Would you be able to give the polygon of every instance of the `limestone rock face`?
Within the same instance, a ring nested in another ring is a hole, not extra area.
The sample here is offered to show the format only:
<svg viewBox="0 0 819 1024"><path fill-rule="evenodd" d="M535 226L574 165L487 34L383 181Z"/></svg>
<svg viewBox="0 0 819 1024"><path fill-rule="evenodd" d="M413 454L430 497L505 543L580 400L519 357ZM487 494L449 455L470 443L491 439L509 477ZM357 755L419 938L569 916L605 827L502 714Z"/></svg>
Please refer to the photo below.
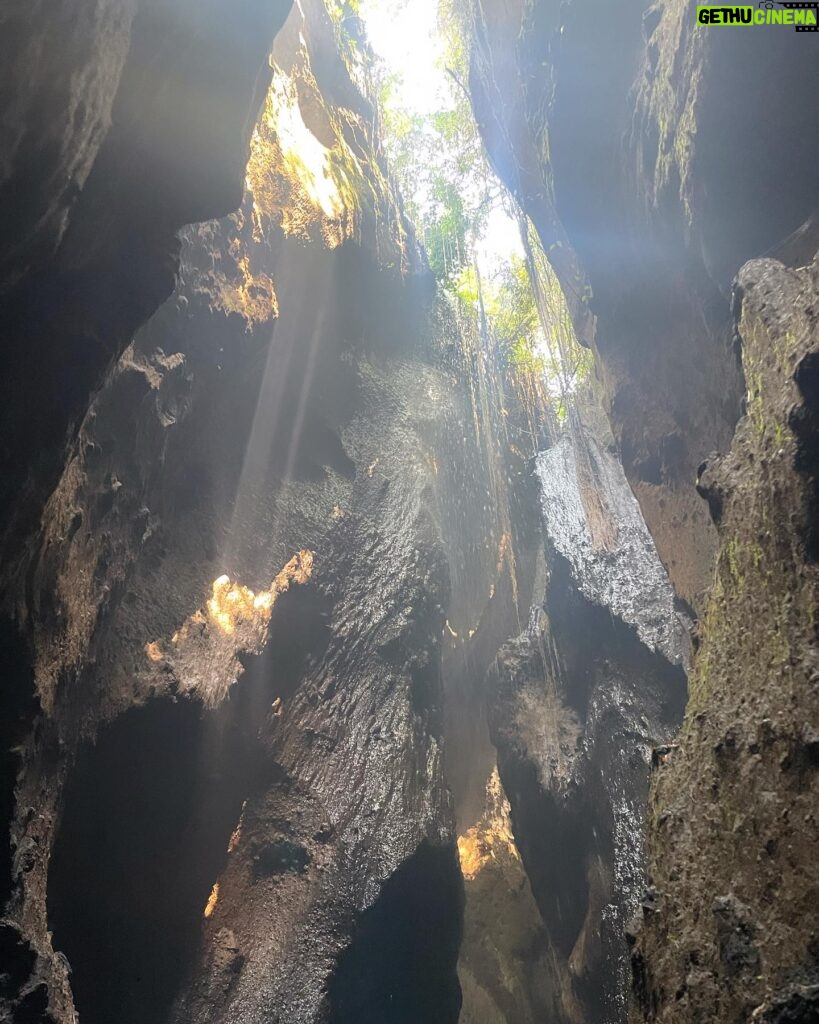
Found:
<svg viewBox="0 0 819 1024"><path fill-rule="evenodd" d="M48 1024L608 1024L815 1024L819 997L817 609L819 373L816 183L819 137L799 120L818 100L814 39L790 31L702 31L680 0L485 2L473 27L469 93L493 163L531 221L565 293L578 339L591 349L611 434L590 414L578 384L564 425L525 406L475 322L470 334L432 280L387 168L358 20L331 16L322 1L9 1L0 13L0 613L0 1019ZM544 450L528 464L515 430Z"/></svg>
<svg viewBox="0 0 819 1024"><path fill-rule="evenodd" d="M158 0L104 0L75 3L14 3L0 13L3 59L0 63L0 102L3 112L0 140L0 324L5 392L0 423L2 555L14 557L37 522L44 501L58 480L65 441L81 422L91 395L138 329L173 290L179 250L176 233L186 223L225 215L241 203L250 137L269 79L268 52L290 6L287 2L209 0L169 5Z"/></svg>
<svg viewBox="0 0 819 1024"><path fill-rule="evenodd" d="M470 90L478 124L496 169L528 213L567 296L579 340L593 349L611 423L627 475L679 597L701 611L712 573L717 535L693 486L698 465L710 452L727 450L740 410L742 383L731 340L730 293L732 279L744 262L782 245L789 262L809 261L816 249L815 198L816 133L800 128L802 103L816 97L817 83L805 36L792 30L716 33L695 26L695 7L678 2L610 4L587 0L566 5L543 0L527 6L497 2L483 5L474 25Z"/></svg>
<svg viewBox="0 0 819 1024"><path fill-rule="evenodd" d="M64 953L75 1007L86 1021L129 1020L182 1020L389 1020L396 991L424 1019L454 1022L460 1004L455 972L461 886L440 749L440 641L448 592L447 566L435 524L424 393L443 384L422 356L360 314L359 288L374 288L381 274L362 251L319 252L293 247L285 254L309 293L325 297L310 322L298 289L280 288L280 316L249 336L243 318L214 313L203 298L175 299L142 332L94 403L58 491L51 499L34 577L55 599L35 620L36 680L44 713L26 746L18 787L12 916L35 947L55 1020L71 1019ZM423 337L413 306L425 293L384 278L381 292L407 330ZM328 284L336 274L348 282L343 294ZM154 346L174 338L173 358ZM374 955L384 956L384 970L372 972Z"/></svg>
<svg viewBox="0 0 819 1024"><path fill-rule="evenodd" d="M691 680L691 697L678 751L663 769L652 799L649 868L656 892L633 956L640 1020L673 1022L810 1020L813 1015L817 933L816 812L817 791L816 692L816 466L817 265L794 271L770 259L748 263L738 276L738 328L748 392L747 408L729 453L704 471L700 484L713 501L718 498L720 547L715 583Z"/></svg>
<svg viewBox="0 0 819 1024"><path fill-rule="evenodd" d="M0 1016L36 1012L53 1021L257 1021L456 1021L460 1003L456 969L462 894L451 803L443 776L440 647L449 592L449 569L438 520L437 460L451 463L456 453L443 447L467 386L443 356L453 342L383 164L369 101L354 83L322 4L299 6L272 51L270 93L253 139L247 192L237 214L183 232L178 288L116 361L84 414L35 534L3 564L9 602L25 632L9 650L8 726L11 851L3 938L15 969L3 977Z"/></svg>
<svg viewBox="0 0 819 1024"><path fill-rule="evenodd" d="M642 903L643 933L631 925L637 1020L685 1022L811 1019L815 964L815 874L806 866L816 808L810 738L818 721L813 692L814 431L810 394L815 328L816 132L804 130L802 101L818 98L814 56L791 26L744 33L711 31L695 25L695 7L674 1L649 4L544 3L527 6L492 2L474 25L470 89L476 116L496 168L523 205L567 294L578 338L591 347L620 459L675 592L699 618L690 703L679 747L662 754L649 824L649 887ZM511 680L527 679L531 657L543 661L531 638L511 661ZM518 824L517 799L501 759L501 774ZM561 548L576 551L576 529ZM520 746L512 726L505 743ZM516 831L526 863L525 837Z"/></svg>
<svg viewBox="0 0 819 1024"><path fill-rule="evenodd" d="M685 632L674 608L670 585L620 467L612 455L579 422L537 459L546 543L547 580L526 632L500 650L488 687L495 696L490 721L501 777L511 805L514 835L544 925L549 952L542 984L551 1020L579 1024L590 1019L613 1024L626 1020L628 980L627 922L637 908L645 885L643 827L653 749L666 746L677 728L685 702Z"/></svg>
<svg viewBox="0 0 819 1024"><path fill-rule="evenodd" d="M0 293L5 291L52 255L67 226L70 212L84 186L111 124L111 112L130 44L131 29L138 2L112 2L6 4L0 18L4 48L2 97L4 114L0 144L0 205L3 231L0 246Z"/></svg>

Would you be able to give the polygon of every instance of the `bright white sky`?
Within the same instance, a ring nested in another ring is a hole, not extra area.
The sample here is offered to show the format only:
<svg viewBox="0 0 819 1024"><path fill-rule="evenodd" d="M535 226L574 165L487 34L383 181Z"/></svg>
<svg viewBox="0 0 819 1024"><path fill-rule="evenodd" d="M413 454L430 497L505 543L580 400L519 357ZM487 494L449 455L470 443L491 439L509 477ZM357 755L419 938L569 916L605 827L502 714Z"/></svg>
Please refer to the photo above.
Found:
<svg viewBox="0 0 819 1024"><path fill-rule="evenodd" d="M441 68L442 44L437 27L437 0L362 0L360 11L372 47L398 79L395 94L397 103L411 112L425 115L454 108L453 83ZM498 202L489 213L485 229L476 246L479 267L483 275L490 277L514 255L523 256L517 223L505 213Z"/></svg>

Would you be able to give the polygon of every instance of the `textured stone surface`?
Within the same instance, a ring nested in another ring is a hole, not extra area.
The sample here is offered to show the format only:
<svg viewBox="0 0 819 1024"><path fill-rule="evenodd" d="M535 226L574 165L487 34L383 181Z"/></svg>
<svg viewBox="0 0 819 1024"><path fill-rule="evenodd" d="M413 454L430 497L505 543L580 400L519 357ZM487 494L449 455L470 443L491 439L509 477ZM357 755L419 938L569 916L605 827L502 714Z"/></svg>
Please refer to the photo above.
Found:
<svg viewBox="0 0 819 1024"><path fill-rule="evenodd" d="M59 243L76 200L82 190L110 126L112 108L128 50L137 0L129 2L88 0L79 4L10 2L0 15L3 60L0 102L3 112L0 146L0 293L51 256Z"/></svg>
<svg viewBox="0 0 819 1024"><path fill-rule="evenodd" d="M541 982L551 1020L579 1024L591 1019L611 1024L626 1020L628 978L626 923L638 905L644 885L643 825L653 747L669 742L681 717L686 695L683 630L671 606L669 585L646 530L638 526L632 497L618 463L579 423L536 461L541 482L548 575L542 607L534 607L528 630L500 650L489 684L494 700L490 722L503 784L511 803L514 834L546 931L547 975Z"/></svg>
<svg viewBox="0 0 819 1024"><path fill-rule="evenodd" d="M269 79L268 52L290 4L243 0L238 5L216 0L169 5L158 1L4 5L0 23L4 59L0 63L0 105L3 109L0 181L0 293L0 329L6 397L0 415L1 517L0 558L16 557L59 476L64 445L86 412L91 395L140 327L173 290L179 250L176 232L188 222L225 215L241 202L250 136Z"/></svg>
<svg viewBox="0 0 819 1024"><path fill-rule="evenodd" d="M483 6L473 29L470 88L477 121L495 167L531 219L566 294L580 340L594 349L605 404L628 477L678 595L700 612L712 572L717 535L693 487L697 466L712 450L727 450L738 415L742 381L731 347L730 285L742 262L785 243L789 260L811 259L814 248L816 134L801 127L801 103L818 90L813 59L801 34L788 30L721 33L697 30L694 7L676 0L650 5L639 1L616 5L587 0L563 5L541 0L530 7L498 2Z"/></svg>
<svg viewBox="0 0 819 1024"><path fill-rule="evenodd" d="M458 839L465 891L464 927L458 971L464 1000L458 1024L534 1024L555 1015L555 995L551 985L552 966L547 936L512 834L509 807L495 767L486 786L484 811L479 820Z"/></svg>
<svg viewBox="0 0 819 1024"><path fill-rule="evenodd" d="M552 448L538 456L536 463L545 529L554 551L568 561L579 591L591 602L606 607L626 624L635 627L640 640L652 651L659 651L672 663L681 661L687 644L684 627L674 607L674 595L636 501L617 461L581 427L574 438L566 433Z"/></svg>
<svg viewBox="0 0 819 1024"><path fill-rule="evenodd" d="M817 265L794 272L769 259L746 264L738 278L738 320L744 370L749 386L746 411L729 454L708 464L699 483L719 515L720 550L715 583L693 669L690 701L678 751L661 771L652 799L649 867L657 901L648 909L633 959L641 1020L673 1022L811 1020L815 1014L809 989L816 964L817 902L817 674L815 529L816 515L816 439Z"/></svg>
<svg viewBox="0 0 819 1024"><path fill-rule="evenodd" d="M435 523L428 433L433 412L423 398L431 388L447 392L437 371L412 350L411 339L425 337L413 308L423 293L383 279L381 292L409 333L400 341L359 308L358 289L375 287L379 272L362 253L291 249L297 279L326 298L310 324L298 292L283 286L272 342L244 335L244 320L213 314L202 299L173 303L159 314L124 358L89 413L73 458L48 510L46 535L34 576L53 603L41 607L36 626L37 680L46 717L29 743L17 804L39 809L34 820L20 814L14 828L16 890L11 910L41 954L52 992L59 991L63 960L49 957L48 928L71 963L78 1010L86 1020L141 1020L147 983L157 1019L253 1020L275 1012L284 1020L390 1019L390 999L398 989L448 1022L458 1016L457 959L460 883L440 751L439 645L447 596L447 569ZM276 599L265 653L240 629L224 635L206 600L223 571L258 595L302 548L315 553L311 576ZM353 952L336 968L342 950L380 943L388 926L408 953L389 962L398 975L381 991L360 993L367 963ZM83 749L62 801L62 782L73 750L107 721L93 750ZM420 888L439 893L414 922L406 909ZM248 670L231 689L238 664L225 654L249 649ZM423 987L409 972L434 953ZM218 880L220 893L211 914L201 922L209 891ZM179 345L171 359L153 346L172 338ZM48 876L46 857L55 835L56 807L62 814ZM327 285L335 274L348 281L343 293ZM187 993L169 1005L187 975ZM371 917L382 931L366 938ZM99 847L102 866L86 857ZM55 1016L69 1012L53 997Z"/></svg>
<svg viewBox="0 0 819 1024"><path fill-rule="evenodd" d="M274 48L272 93L253 143L249 191L238 214L185 232L180 286L117 361L83 419L33 545L17 553L8 572L17 615L27 626L34 688L42 713L22 740L12 837L12 897L6 911L23 965L2 997L11 1012L38 998L56 1021L171 1021L456 1021L460 1002L456 970L462 895L451 802L443 775L440 651L450 576L439 513L449 489L436 472L478 443L453 430L469 402L455 327L422 274L400 274L423 266L385 173L367 104L338 54L331 24L319 5L303 5ZM349 161L361 191L338 192L330 206L303 186L296 143L274 129L287 104L329 161Z"/></svg>
<svg viewBox="0 0 819 1024"><path fill-rule="evenodd" d="M0 288L5 394L0 421L3 609L0 638L3 845L0 1016L56 1024L145 1023L454 1024L464 986L463 1022L623 1024L631 943L637 1019L664 1024L813 1024L817 1014L815 605L817 431L816 268L794 272L768 259L744 268L736 297L744 367L736 365L727 291L742 260L777 245L785 262L801 262L814 244L816 134L802 129L817 83L810 41L791 32L699 32L685 4L489 3L477 28L469 89L494 163L531 217L565 290L580 340L591 346L626 474L678 595L704 615L688 717L679 750L672 743L684 700L684 638L669 584L612 451L579 422L538 459L546 559L536 556L530 517L538 506L508 445L515 415L488 360L477 397L466 378L475 356L443 302L436 303L380 154L372 102L358 87L363 42L340 59L335 28L318 1L299 4L265 60L283 4L99 4L6 6L0 16ZM642 826L651 764L657 769L647 887ZM748 404L731 452L694 471L709 451L729 451L744 374ZM273 79L254 138L243 199L249 133L268 78ZM177 228L240 206L236 215L185 231L178 263ZM717 585L704 601L718 536Z"/></svg>

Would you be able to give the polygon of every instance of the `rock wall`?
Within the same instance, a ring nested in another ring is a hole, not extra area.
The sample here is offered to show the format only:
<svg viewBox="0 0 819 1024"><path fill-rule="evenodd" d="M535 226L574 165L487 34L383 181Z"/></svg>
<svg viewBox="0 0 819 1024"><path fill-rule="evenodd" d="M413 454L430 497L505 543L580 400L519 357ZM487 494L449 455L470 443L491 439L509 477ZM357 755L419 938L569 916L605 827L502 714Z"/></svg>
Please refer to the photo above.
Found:
<svg viewBox="0 0 819 1024"><path fill-rule="evenodd" d="M440 526L436 460L451 460L445 426L469 400L467 382L447 354L453 340L383 165L370 107L341 55L343 39L319 3L295 8L272 50L270 93L253 139L245 197L238 214L184 232L179 286L114 365L86 412L34 539L6 563L7 597L31 647L9 648L19 685L8 690L10 744L16 743L10 866L2 939L10 968L0 987L1 1012L14 1020L171 1021L277 1019L283 1021L456 1021L460 1003L456 969L462 898L452 807L443 776L441 650L450 576ZM25 706L33 691L40 711Z"/></svg>
<svg viewBox="0 0 819 1024"><path fill-rule="evenodd" d="M567 296L579 340L593 348L598 379L623 466L677 596L699 617L691 697L680 740L653 790L644 932L633 927L635 1019L672 1021L811 1020L814 1015L814 876L805 859L816 809L810 739L817 720L809 678L814 648L812 574L813 419L808 398L815 270L807 269L817 248L816 133L804 125L804 101L817 99L815 49L792 27L767 27L745 32L712 30L695 24L695 6L673 0L653 4L541 3L529 5L486 3L472 8L470 90L476 116L493 163L535 226ZM503 779L515 812L514 790Z"/></svg>
<svg viewBox="0 0 819 1024"><path fill-rule="evenodd" d="M717 536L693 487L698 465L712 450L727 450L740 410L742 379L731 344L730 290L732 278L746 259L767 253L794 233L786 248L791 260L809 259L815 249L815 133L802 130L800 110L817 89L812 48L791 28L722 33L695 26L695 6L678 2L614 5L586 0L568 5L541 0L529 6L489 2L474 6L470 88L477 121L493 163L534 224L566 294L580 341L594 349L605 404L629 479L678 595L701 611L712 571Z"/></svg>
<svg viewBox="0 0 819 1024"><path fill-rule="evenodd" d="M591 348L613 438L577 410L534 465L543 521L513 431L518 409L493 355L435 291L380 152L377 109L365 86L369 53L353 19L332 19L317 0L286 6L134 2L12 7L3 11L0 308L6 399L1 406L2 715L0 1015L17 1023L254 1021L417 1024L626 1021L630 942L634 1021L808 1023L816 1017L816 508L816 294L815 233L817 137L799 119L818 91L810 35L702 30L685 4L487 3L474 8L470 92L491 159L531 220L564 289L579 340ZM679 608L698 614L691 696L681 737L688 624ZM648 842L642 831L653 767Z"/></svg>
<svg viewBox="0 0 819 1024"><path fill-rule="evenodd" d="M651 764L679 726L686 697L684 661L687 636L675 609L671 587L618 462L580 421L537 459L546 542L546 580L526 631L501 649L488 685L492 694L490 724L503 786L510 800L512 829L544 927L541 1014L565 1024L595 1020L608 1024L626 1021L629 970L625 927L639 904L645 883L643 829Z"/></svg>
<svg viewBox="0 0 819 1024"><path fill-rule="evenodd" d="M37 524L42 506L60 476L66 442L85 414L90 397L140 326L173 291L179 253L176 233L186 223L226 215L240 204L250 136L269 81L267 58L274 36L289 10L289 3L210 0L169 5L153 0L112 0L29 4L14 1L1 12L0 106L3 110L0 144L0 326L4 391L0 424L0 502L2 558L14 557Z"/></svg>
<svg viewBox="0 0 819 1024"><path fill-rule="evenodd" d="M749 383L748 407L726 457L711 462L700 481L718 525L720 545L715 581L691 682L691 697L678 752L660 772L651 807L650 869L654 887L644 909L644 926L633 956L640 1017L646 1021L805 1022L815 1019L817 1003L817 760L816 507L817 264L794 272L771 259L747 263L738 277L738 321L745 375Z"/></svg>

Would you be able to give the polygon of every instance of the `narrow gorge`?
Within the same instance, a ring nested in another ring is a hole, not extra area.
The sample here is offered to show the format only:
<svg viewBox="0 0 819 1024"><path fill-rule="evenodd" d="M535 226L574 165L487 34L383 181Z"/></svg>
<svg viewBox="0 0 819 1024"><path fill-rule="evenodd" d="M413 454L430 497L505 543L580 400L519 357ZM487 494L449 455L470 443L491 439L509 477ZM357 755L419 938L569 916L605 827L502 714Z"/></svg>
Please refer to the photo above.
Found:
<svg viewBox="0 0 819 1024"><path fill-rule="evenodd" d="M8 0L0 10L0 460L0 1020L16 1024L819 1024L819 176L819 6L760 2L747 25L683 0L174 0Z"/></svg>

